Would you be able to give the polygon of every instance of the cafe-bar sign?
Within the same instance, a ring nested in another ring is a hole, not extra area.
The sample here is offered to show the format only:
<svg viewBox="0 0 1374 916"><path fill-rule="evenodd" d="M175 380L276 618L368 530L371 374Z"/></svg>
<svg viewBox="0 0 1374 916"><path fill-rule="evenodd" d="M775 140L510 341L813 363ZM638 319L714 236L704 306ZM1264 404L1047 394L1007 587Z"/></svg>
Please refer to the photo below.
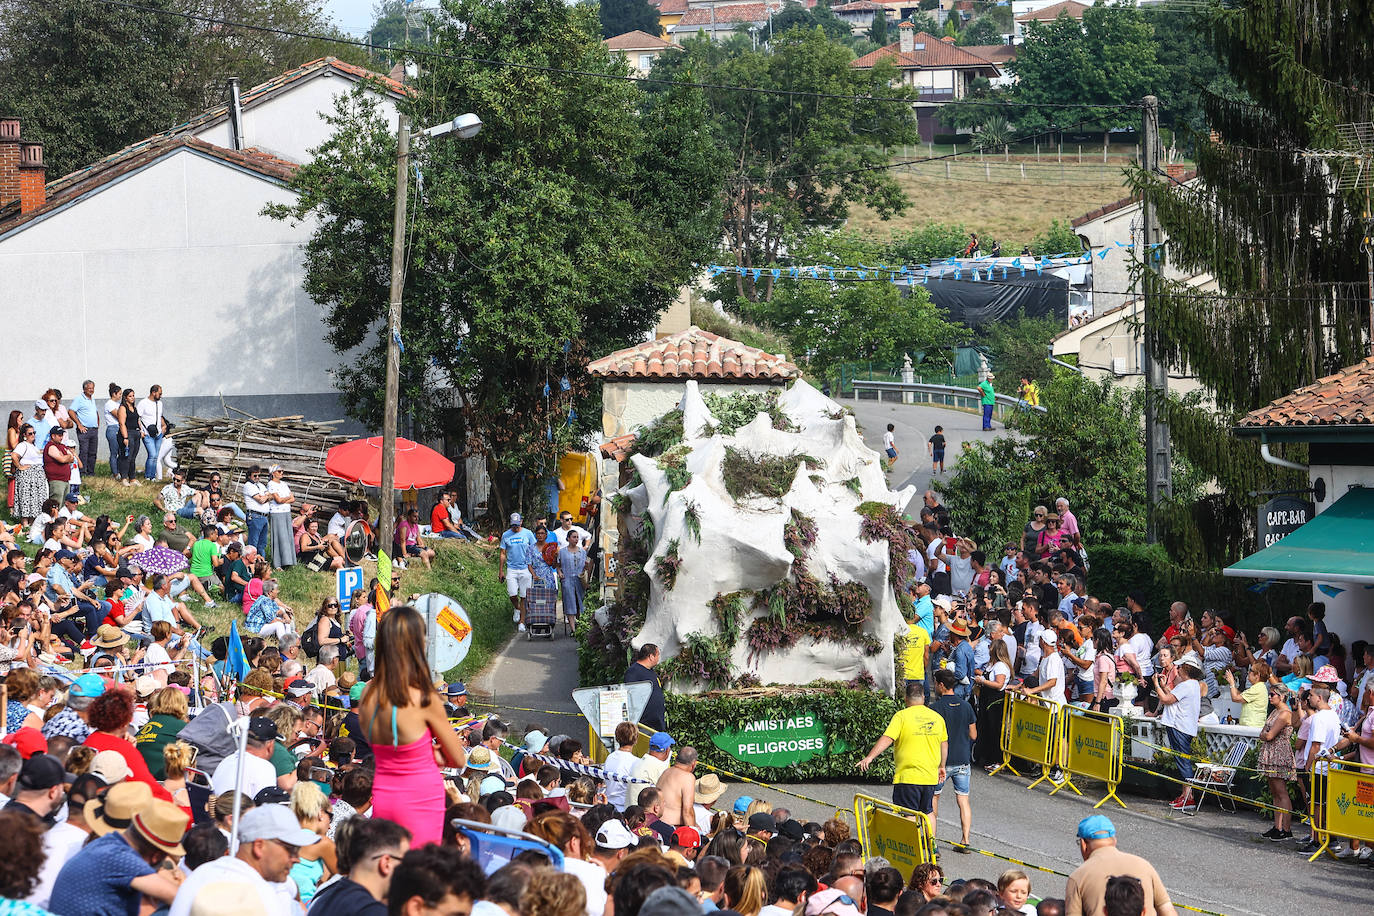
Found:
<svg viewBox="0 0 1374 916"><path fill-rule="evenodd" d="M782 767L807 761L817 756L844 752L849 748L842 742L827 742L824 725L819 716L811 712L798 712L784 718L748 722L743 729L714 736L711 740L716 747L739 760L762 767Z"/></svg>
<svg viewBox="0 0 1374 916"><path fill-rule="evenodd" d="M1278 496L1259 507L1257 530L1259 548L1270 547L1309 521L1314 516L1314 507L1312 503L1292 496Z"/></svg>

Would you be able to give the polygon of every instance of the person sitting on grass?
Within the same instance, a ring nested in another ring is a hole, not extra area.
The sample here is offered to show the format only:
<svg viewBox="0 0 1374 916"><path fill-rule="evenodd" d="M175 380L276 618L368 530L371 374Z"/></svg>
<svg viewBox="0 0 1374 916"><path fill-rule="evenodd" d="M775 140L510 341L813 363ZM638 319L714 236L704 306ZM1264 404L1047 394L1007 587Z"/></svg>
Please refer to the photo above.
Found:
<svg viewBox="0 0 1374 916"><path fill-rule="evenodd" d="M245 624L248 630L261 636L275 636L279 638L287 633L294 633L294 614L292 609L276 600L280 584L274 579L268 579L263 582L262 595L256 599L248 612Z"/></svg>
<svg viewBox="0 0 1374 916"><path fill-rule="evenodd" d="M143 603L143 610L146 612L150 625L162 619L171 624L176 635L184 635L188 629L193 633L202 627L183 602L175 601L171 595L172 579L166 575L158 574L152 578L152 588Z"/></svg>

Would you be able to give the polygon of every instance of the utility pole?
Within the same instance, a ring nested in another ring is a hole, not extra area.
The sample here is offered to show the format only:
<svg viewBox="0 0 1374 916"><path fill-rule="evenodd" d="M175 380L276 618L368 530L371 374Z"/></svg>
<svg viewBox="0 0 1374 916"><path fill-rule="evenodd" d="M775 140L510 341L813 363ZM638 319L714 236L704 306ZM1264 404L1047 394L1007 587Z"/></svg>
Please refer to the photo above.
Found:
<svg viewBox="0 0 1374 916"><path fill-rule="evenodd" d="M1142 335L1143 373L1146 381L1145 420L1147 523L1147 542L1157 542L1156 509L1161 499L1169 498L1172 494L1169 429L1159 416L1167 393L1167 368L1155 359L1151 351L1150 332L1153 325L1148 281L1142 284ZM1154 183L1158 167L1159 143L1158 99L1151 95L1144 97L1142 135L1142 167L1148 182ZM1147 193L1142 200L1142 254L1145 272L1157 271L1156 257L1161 236L1153 205Z"/></svg>
<svg viewBox="0 0 1374 916"><path fill-rule="evenodd" d="M396 184L394 211L389 311L387 328L386 377L380 493L380 515L378 535L378 551L391 549L395 524L394 507L396 438L399 392L400 337L405 266L404 244L408 189L408 163L410 147L410 122L407 115L401 114L399 118ZM382 583L384 588L389 588L389 583Z"/></svg>

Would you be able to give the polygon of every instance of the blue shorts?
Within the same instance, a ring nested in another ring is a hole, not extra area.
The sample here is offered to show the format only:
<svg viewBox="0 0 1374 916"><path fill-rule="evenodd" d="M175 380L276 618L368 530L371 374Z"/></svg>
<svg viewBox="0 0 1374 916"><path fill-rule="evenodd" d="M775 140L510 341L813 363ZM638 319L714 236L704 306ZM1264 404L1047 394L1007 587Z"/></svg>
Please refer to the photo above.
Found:
<svg viewBox="0 0 1374 916"><path fill-rule="evenodd" d="M947 776L946 780L939 783L935 788L935 794L939 794L947 782L952 782L955 794L967 797L970 793L970 786L971 764L962 764L964 765L947 766L946 770Z"/></svg>
<svg viewBox="0 0 1374 916"><path fill-rule="evenodd" d="M932 463L943 463L945 459L945 449L941 448L932 450Z"/></svg>
<svg viewBox="0 0 1374 916"><path fill-rule="evenodd" d="M897 452L895 448L886 448L886 454L889 459L895 459L897 456Z"/></svg>

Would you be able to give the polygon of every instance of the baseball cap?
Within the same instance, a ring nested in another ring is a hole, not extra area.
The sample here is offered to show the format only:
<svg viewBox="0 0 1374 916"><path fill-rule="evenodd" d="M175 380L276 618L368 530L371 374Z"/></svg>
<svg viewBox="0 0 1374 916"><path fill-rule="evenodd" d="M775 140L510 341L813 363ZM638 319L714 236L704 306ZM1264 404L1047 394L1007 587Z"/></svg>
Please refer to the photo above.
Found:
<svg viewBox="0 0 1374 916"><path fill-rule="evenodd" d="M55 559L59 561L78 559L78 555L72 551L63 549L56 552Z"/></svg>
<svg viewBox="0 0 1374 916"><path fill-rule="evenodd" d="M21 757L26 760L34 756L46 753L47 747L47 742L39 729L31 727L23 727L8 735L3 738L3 743L14 747Z"/></svg>
<svg viewBox="0 0 1374 916"><path fill-rule="evenodd" d="M699 831L695 827L687 826L683 826L676 829L674 833L674 844L686 848L698 848L701 844L701 836Z"/></svg>
<svg viewBox="0 0 1374 916"><path fill-rule="evenodd" d="M506 790L507 786L504 778L498 775L492 775L484 778L481 782L479 788L479 796L485 796L497 792L502 792Z"/></svg>
<svg viewBox="0 0 1374 916"><path fill-rule="evenodd" d="M676 742L668 733L660 731L653 734L650 739L649 745L652 750L661 751L673 746Z"/></svg>
<svg viewBox="0 0 1374 916"><path fill-rule="evenodd" d="M1040 635L1040 640L1046 644L1052 646L1057 644L1057 636L1053 630L1045 629Z"/></svg>
<svg viewBox="0 0 1374 916"><path fill-rule="evenodd" d="M253 805L260 806L274 804L290 804L290 793L275 785L263 787L253 798Z"/></svg>
<svg viewBox="0 0 1374 916"><path fill-rule="evenodd" d="M701 904L688 892L673 884L655 889L645 900L639 911L640 916L701 916Z"/></svg>
<svg viewBox="0 0 1374 916"><path fill-rule="evenodd" d="M69 492L65 499L65 503L79 504L80 500L79 495L73 494Z"/></svg>
<svg viewBox="0 0 1374 916"><path fill-rule="evenodd" d="M301 828L295 814L286 807L279 804L267 804L253 809L242 816L239 825L240 838L244 843L259 840L275 840L291 846L302 847L319 842L319 837L315 832Z"/></svg>
<svg viewBox="0 0 1374 916"><path fill-rule="evenodd" d="M1116 837L1116 830L1111 820L1104 815L1096 814L1083 819L1079 822L1076 834L1079 839L1086 840L1092 840Z"/></svg>
<svg viewBox="0 0 1374 916"><path fill-rule="evenodd" d="M637 840L625 825L619 819L612 819L607 821L601 826L596 835L595 842L598 847L610 850L617 850L627 848L636 844Z"/></svg>
<svg viewBox="0 0 1374 916"><path fill-rule="evenodd" d="M20 788L27 790L47 790L66 782L64 766L57 758L45 753L38 753L25 760L18 775L17 784Z"/></svg>
<svg viewBox="0 0 1374 916"><path fill-rule="evenodd" d="M248 733L253 740L265 742L277 739L279 735L278 730L272 720L264 717L252 717L249 722Z"/></svg>
<svg viewBox="0 0 1374 916"><path fill-rule="evenodd" d="M746 813L748 808L753 802L752 796L743 795L736 799L733 808L734 813L741 814Z"/></svg>
<svg viewBox="0 0 1374 916"><path fill-rule="evenodd" d="M952 608L952 600L949 596L941 595L935 598L934 598L932 603L948 610Z"/></svg>
<svg viewBox="0 0 1374 916"><path fill-rule="evenodd" d="M778 834L793 842L802 842L805 838L805 832L802 824L794 819L790 819L777 826Z"/></svg>
<svg viewBox="0 0 1374 916"><path fill-rule="evenodd" d="M93 759L87 771L97 776L108 785L113 785L128 779L133 776L133 772L128 763L120 752L112 749L108 749L97 752Z"/></svg>
<svg viewBox="0 0 1374 916"><path fill-rule="evenodd" d="M356 703L361 699L366 685L362 683L357 683L349 691L349 697L351 702Z"/></svg>
<svg viewBox="0 0 1374 916"><path fill-rule="evenodd" d="M829 916L860 916L856 902L842 891L835 888L828 888L811 895L808 899L805 910L805 916L818 916L823 913Z"/></svg>
<svg viewBox="0 0 1374 916"><path fill-rule="evenodd" d="M511 513L510 518L510 524L519 524L523 521L522 517L520 513Z"/></svg>
<svg viewBox="0 0 1374 916"><path fill-rule="evenodd" d="M160 689L162 685L155 678L146 674L138 676L133 684L136 695L141 698L149 697Z"/></svg>
<svg viewBox="0 0 1374 916"><path fill-rule="evenodd" d="M765 831L771 835L776 831L776 822L772 815L765 812L759 812L750 816L748 820L748 832Z"/></svg>
<svg viewBox="0 0 1374 916"><path fill-rule="evenodd" d="M312 693L314 689L314 685L303 678L296 678L289 683L286 687L286 692L290 697L300 698Z"/></svg>

